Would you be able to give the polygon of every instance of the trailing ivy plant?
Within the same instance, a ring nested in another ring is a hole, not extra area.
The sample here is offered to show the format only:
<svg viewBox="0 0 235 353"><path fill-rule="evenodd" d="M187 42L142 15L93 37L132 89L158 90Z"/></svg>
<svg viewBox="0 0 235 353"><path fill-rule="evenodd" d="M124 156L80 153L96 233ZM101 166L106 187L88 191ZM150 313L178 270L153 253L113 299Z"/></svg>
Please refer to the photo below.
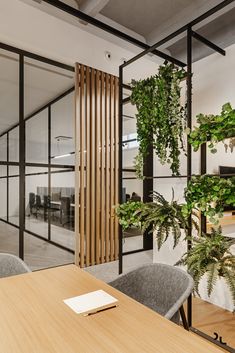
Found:
<svg viewBox="0 0 235 353"><path fill-rule="evenodd" d="M218 176L202 175L204 176L194 176L189 183L187 188L185 190L185 197L186 203L183 207L183 211L185 216L189 215L192 210L195 209L202 212L202 214L209 217L210 222L214 224L218 224L219 218L223 217L223 211L225 205L230 205L235 206L235 176L228 179L221 178Z"/></svg>
<svg viewBox="0 0 235 353"><path fill-rule="evenodd" d="M136 115L137 123L137 138L139 142L139 151L135 161L137 176L141 178L143 173L142 169L143 165L143 159L147 156L149 148L153 147L162 164L169 163L173 174L174 175L179 175L179 161L180 149L184 150L183 135L186 124L186 120L185 107L180 104L181 89L180 84L181 80L185 77L185 73L184 69L180 69L170 63L165 62L159 69L157 74L146 79L137 81L133 80L131 84L132 88L131 100L132 104L136 105L138 111Z"/></svg>
<svg viewBox="0 0 235 353"><path fill-rule="evenodd" d="M218 142L223 141L227 138L235 137L235 109L233 109L230 103L225 103L222 108L221 114L217 115L209 115L199 114L196 118L199 125L198 127L194 127L194 130L190 133L189 138L190 143L193 147L194 151L197 151L202 144L209 141L208 147L212 153L216 153L217 151L215 146ZM230 145L225 144L226 151Z"/></svg>
<svg viewBox="0 0 235 353"><path fill-rule="evenodd" d="M136 217L136 212L140 210L143 206L144 204L140 201L133 201L131 200L119 205L115 207L115 211L117 216L119 220L120 225L122 226L123 230L126 230L132 226L140 229L141 225L139 217Z"/></svg>
<svg viewBox="0 0 235 353"><path fill-rule="evenodd" d="M194 279L195 285L195 291L199 295L199 283L201 278L207 273L207 290L208 296L210 296L218 278L223 277L227 284L232 296L234 305L235 305L235 255L231 254L230 247L235 243L235 239L225 237L222 233L221 226L217 230L212 228L211 234L203 234L203 236L198 238L192 238L192 246L190 250L184 254L181 260L175 265L183 265L187 266L189 272Z"/></svg>

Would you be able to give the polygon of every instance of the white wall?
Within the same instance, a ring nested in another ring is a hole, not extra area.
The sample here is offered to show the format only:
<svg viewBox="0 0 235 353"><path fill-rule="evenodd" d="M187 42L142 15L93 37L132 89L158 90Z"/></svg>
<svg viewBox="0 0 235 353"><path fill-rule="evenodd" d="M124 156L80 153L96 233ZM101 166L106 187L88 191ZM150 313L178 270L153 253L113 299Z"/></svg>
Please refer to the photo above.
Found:
<svg viewBox="0 0 235 353"><path fill-rule="evenodd" d="M213 114L217 114L221 112L221 108L224 103L230 102L235 109L235 97L234 93L235 87L235 72L234 68L235 52L235 44L226 49L226 57L222 56L216 53L200 61L193 65L194 76L193 77L193 116L195 117L197 113ZM222 143L218 143L218 152L214 155L209 152L207 159L208 167L207 169L208 173L218 172L218 165L235 166L235 154L228 152L226 154Z"/></svg>

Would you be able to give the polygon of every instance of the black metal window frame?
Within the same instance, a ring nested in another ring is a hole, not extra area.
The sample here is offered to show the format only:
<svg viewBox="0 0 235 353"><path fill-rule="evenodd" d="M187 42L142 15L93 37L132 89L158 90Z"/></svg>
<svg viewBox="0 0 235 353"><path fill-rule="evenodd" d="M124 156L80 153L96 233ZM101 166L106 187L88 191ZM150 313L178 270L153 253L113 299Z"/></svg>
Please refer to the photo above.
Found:
<svg viewBox="0 0 235 353"><path fill-rule="evenodd" d="M189 23L152 46L134 57L121 65L120 64L119 71L119 142L122 141L123 132L123 105L129 103L131 99L123 98L123 91L126 87L126 83L124 81L124 68L148 54L153 52L157 48L166 43L180 34L186 32L187 44L187 63L186 67L187 73L186 83L187 87L187 127L191 129L192 127L192 77L193 73L192 68L192 58L193 46L192 39L194 38L225 57L226 52L215 44L200 35L193 30L193 26L203 21L227 6L235 0L226 0ZM153 168L153 154L149 155L145 161L144 159L144 169L143 174L147 177L143 182L144 202L153 189L153 179L164 178L176 178L173 176L154 176L152 172L151 164ZM190 330L212 342L224 349L230 352L234 352L234 348L215 340L208 335L192 326L192 296L190 296L188 300L187 311L187 317ZM191 179L192 175L192 147L187 140L187 175L177 176L177 178L186 178L188 184ZM119 145L119 177L120 187L119 202L122 203L123 165L122 155L123 153L123 146L122 142ZM122 244L123 235L121 227L119 227L119 273L122 273L123 269L123 256L128 255L128 253L123 253L123 242ZM201 165L200 175L205 174L207 170L206 163L207 159L206 144L201 147L200 159ZM206 232L206 217L201 217L201 228L203 232ZM192 244L188 240L187 245L189 250ZM167 61L175 63L174 59ZM137 179L134 177L130 177L127 179ZM190 225L189 236L192 231ZM134 252L138 252L141 250L137 250ZM191 225L191 216L190 218L190 223Z"/></svg>
<svg viewBox="0 0 235 353"><path fill-rule="evenodd" d="M48 214L48 233L46 238L26 228L25 223L25 191L26 179L28 176L39 175L48 175L48 194L51 195L51 178L53 174L61 173L74 172L76 167L72 165L56 164L51 163L51 107L56 103L71 93L75 91L74 84L72 87L56 97L26 117L24 115L24 96L24 74L25 58L29 58L58 68L72 72L76 72L74 67L36 54L28 51L23 50L1 42L0 47L3 51L14 53L18 55L19 75L19 107L18 111L19 115L19 121L8 129L0 134L0 138L6 136L7 149L6 157L6 161L0 161L0 165L6 166L6 175L0 177L0 179L6 179L6 219L0 217L0 221L19 229L19 257L24 259L24 233L29 234L50 244L75 255L75 251L61 244L51 240L51 216L49 211ZM25 138L26 126L27 121L34 117L42 111L47 111L48 121L48 150L47 163L31 163L26 161L26 142ZM11 178L19 178L19 225L11 222L9 215L9 182ZM9 154L9 133L18 127L19 129L19 162L10 161ZM26 173L27 167L32 167L47 168L47 171L31 173ZM10 175L9 171L11 166L19 167L19 174Z"/></svg>

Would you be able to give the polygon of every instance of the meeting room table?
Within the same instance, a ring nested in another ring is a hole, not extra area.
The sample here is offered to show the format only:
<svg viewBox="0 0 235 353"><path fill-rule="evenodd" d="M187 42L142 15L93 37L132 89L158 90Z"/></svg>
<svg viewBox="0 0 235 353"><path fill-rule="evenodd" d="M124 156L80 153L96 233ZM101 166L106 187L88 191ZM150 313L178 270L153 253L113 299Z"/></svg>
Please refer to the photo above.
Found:
<svg viewBox="0 0 235 353"><path fill-rule="evenodd" d="M173 323L141 304L135 301L74 265L67 265L58 267L0 279L0 310L1 314L0 327L0 353L6 353L222 353L221 349L211 343ZM63 300L90 292L102 289L118 299L118 306L89 316L77 314L66 305Z"/></svg>

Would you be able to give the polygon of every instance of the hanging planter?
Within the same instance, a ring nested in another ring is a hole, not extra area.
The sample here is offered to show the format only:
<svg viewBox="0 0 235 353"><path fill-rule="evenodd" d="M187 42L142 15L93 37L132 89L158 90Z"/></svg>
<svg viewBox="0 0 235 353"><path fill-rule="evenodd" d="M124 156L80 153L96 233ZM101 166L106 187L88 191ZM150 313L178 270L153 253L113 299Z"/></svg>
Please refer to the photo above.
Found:
<svg viewBox="0 0 235 353"><path fill-rule="evenodd" d="M185 151L183 140L183 135L186 125L186 120L185 107L180 104L181 89L180 84L181 80L185 77L185 71L174 66L173 64L165 62L159 69L159 73L144 80L136 81L132 81L132 91L131 100L132 104L136 105L138 111L136 115L137 123L137 138L139 142L139 151L135 161L136 173L139 178L143 178L143 159L147 156L149 148L153 148L161 163L164 164L169 163L172 171L173 175L179 175L179 158L181 149Z"/></svg>
<svg viewBox="0 0 235 353"><path fill-rule="evenodd" d="M144 204L140 201L133 201L131 200L116 206L115 208L115 212L119 220L119 223L124 231L132 227L139 228L141 227L141 222L139 217L136 217L136 212L140 211L144 206Z"/></svg>
<svg viewBox="0 0 235 353"><path fill-rule="evenodd" d="M185 190L185 197L186 203L183 207L183 211L185 216L189 216L192 210L196 210L201 211L204 216L208 216L211 223L218 224L219 218L223 217L223 213L224 207L230 205L235 206L235 176L228 179L221 178L218 176L202 175L204 176L194 176L189 183L187 188Z"/></svg>
<svg viewBox="0 0 235 353"><path fill-rule="evenodd" d="M231 138L229 144L225 143L224 142L226 153L229 147L232 153L235 141L232 138L235 137L235 109L232 109L231 103L227 103L223 105L222 110L220 115L209 115L199 114L196 118L199 125L198 127L194 127L194 129L189 135L189 141L192 146L195 153L203 143L209 142L208 146L212 154L217 152L216 146L217 142L223 141L228 138Z"/></svg>
<svg viewBox="0 0 235 353"><path fill-rule="evenodd" d="M183 232L186 238L188 227L188 220L187 216L185 217L182 211L183 205L174 200L174 192L172 189L172 199L169 203L159 192L153 192L152 198L154 202L141 203L143 202L133 202L129 201L116 207L116 213L119 219L119 222L122 226L123 230L125 230L132 226L141 228L143 232L150 229L155 234L158 250L165 243L169 236L173 238L173 248L179 243L180 238ZM194 220L192 220L194 228L199 232L198 223Z"/></svg>

